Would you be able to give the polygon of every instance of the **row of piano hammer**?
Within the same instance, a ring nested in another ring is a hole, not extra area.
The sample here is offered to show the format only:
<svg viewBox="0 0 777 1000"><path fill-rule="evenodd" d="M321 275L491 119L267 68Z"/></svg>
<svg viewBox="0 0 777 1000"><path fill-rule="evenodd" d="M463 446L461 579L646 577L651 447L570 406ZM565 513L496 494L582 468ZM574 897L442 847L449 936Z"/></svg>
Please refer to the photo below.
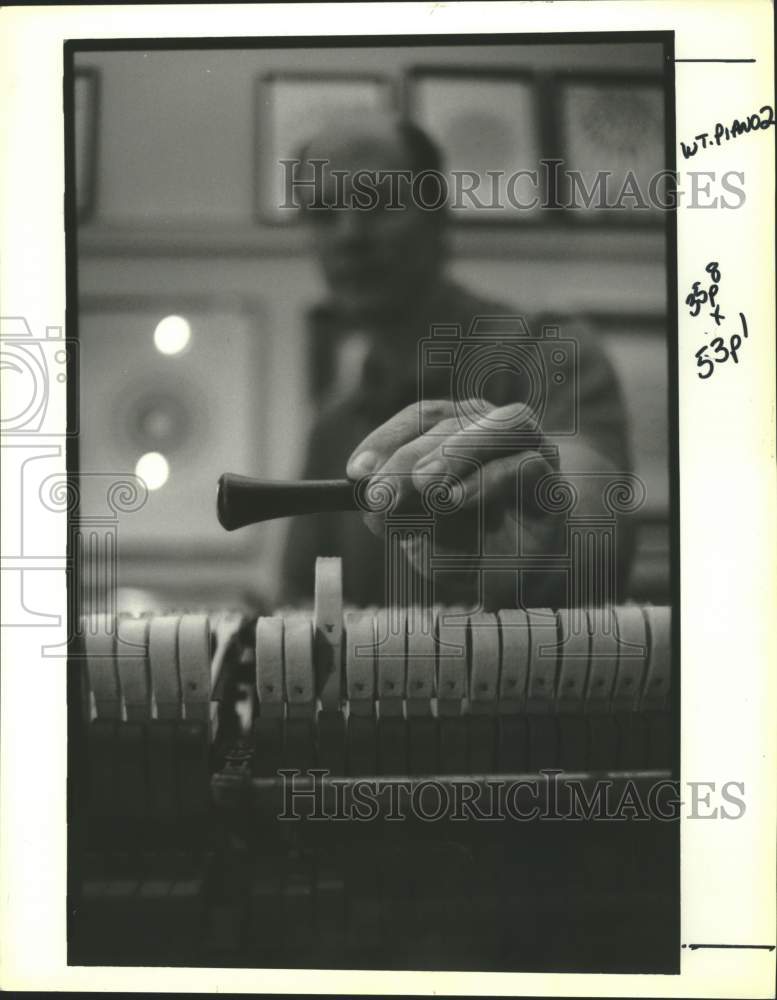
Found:
<svg viewBox="0 0 777 1000"><path fill-rule="evenodd" d="M335 775L520 773L553 767L583 771L665 767L670 753L671 638L669 608L632 605L605 609L519 610L471 614L455 609L342 609L339 559L317 561L315 607L247 622L238 617L191 614L93 620L85 635L84 711L87 721L90 800L94 814L165 819L201 814L210 804L210 774L236 744L249 754L251 774L269 779L281 768L323 767Z"/></svg>

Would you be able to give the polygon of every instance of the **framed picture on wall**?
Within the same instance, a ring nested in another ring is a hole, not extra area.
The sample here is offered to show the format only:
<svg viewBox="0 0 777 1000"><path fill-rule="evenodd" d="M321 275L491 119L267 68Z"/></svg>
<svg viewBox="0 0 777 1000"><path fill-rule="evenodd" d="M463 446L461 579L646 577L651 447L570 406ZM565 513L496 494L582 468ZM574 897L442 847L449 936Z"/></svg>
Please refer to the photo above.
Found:
<svg viewBox="0 0 777 1000"><path fill-rule="evenodd" d="M453 221L469 223L522 223L539 221L543 190L543 174L540 169L541 141L535 82L532 76L511 70L416 67L408 74L405 97L406 113L439 145L444 159L449 188L449 205Z"/></svg>
<svg viewBox="0 0 777 1000"><path fill-rule="evenodd" d="M655 201L665 199L666 179L653 180L665 169L665 135L664 88L660 78L601 74L572 76L558 81L557 94L559 153L563 163L559 193L565 206L574 205L567 215L576 222L618 224L662 224L664 214Z"/></svg>
<svg viewBox="0 0 777 1000"><path fill-rule="evenodd" d="M99 72L94 69L79 69L74 74L75 169L77 218L81 222L86 221L93 213L95 205L97 163L97 137L99 106Z"/></svg>
<svg viewBox="0 0 777 1000"><path fill-rule="evenodd" d="M291 175L281 161L297 157L305 141L347 112L391 110L394 105L394 95L390 80L379 76L342 74L311 75L290 73L264 75L257 82L257 106L256 115L257 137L256 173L257 181L256 214L261 221L279 224L294 222L298 216L290 184Z"/></svg>

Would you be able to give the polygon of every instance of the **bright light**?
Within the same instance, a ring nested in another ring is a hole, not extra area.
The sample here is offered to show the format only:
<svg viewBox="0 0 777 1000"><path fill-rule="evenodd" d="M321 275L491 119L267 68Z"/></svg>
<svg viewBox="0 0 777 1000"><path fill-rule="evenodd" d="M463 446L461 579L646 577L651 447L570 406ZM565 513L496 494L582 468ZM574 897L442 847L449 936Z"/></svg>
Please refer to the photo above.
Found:
<svg viewBox="0 0 777 1000"><path fill-rule="evenodd" d="M148 489L153 491L161 488L169 478L169 464L165 456L158 452L147 452L138 461L135 468L135 474L144 481Z"/></svg>
<svg viewBox="0 0 777 1000"><path fill-rule="evenodd" d="M191 339L191 328L189 323L185 318L175 315L171 315L162 319L157 325L154 332L154 343L157 350L166 355L178 354L185 349Z"/></svg>

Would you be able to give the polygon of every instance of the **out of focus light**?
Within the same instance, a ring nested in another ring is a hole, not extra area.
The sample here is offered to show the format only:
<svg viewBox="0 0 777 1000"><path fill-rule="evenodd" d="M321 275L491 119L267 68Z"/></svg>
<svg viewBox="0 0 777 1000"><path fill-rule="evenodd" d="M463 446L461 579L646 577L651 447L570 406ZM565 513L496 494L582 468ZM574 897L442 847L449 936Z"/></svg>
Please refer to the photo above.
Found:
<svg viewBox="0 0 777 1000"><path fill-rule="evenodd" d="M161 488L169 478L169 464L165 456L158 452L148 452L141 456L135 467L135 474L144 481L148 489L153 491Z"/></svg>
<svg viewBox="0 0 777 1000"><path fill-rule="evenodd" d="M175 315L171 315L162 319L157 325L153 334L155 347L162 353L166 355L178 354L185 349L191 339L191 328L189 323L185 318Z"/></svg>

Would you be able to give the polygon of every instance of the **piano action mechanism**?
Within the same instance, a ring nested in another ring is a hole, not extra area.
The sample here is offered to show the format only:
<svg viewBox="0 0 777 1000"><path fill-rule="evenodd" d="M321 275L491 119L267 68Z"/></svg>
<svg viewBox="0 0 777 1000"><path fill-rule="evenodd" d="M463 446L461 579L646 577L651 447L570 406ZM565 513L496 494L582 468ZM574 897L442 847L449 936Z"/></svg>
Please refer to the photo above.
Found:
<svg viewBox="0 0 777 1000"><path fill-rule="evenodd" d="M679 955L679 824L668 820L666 789L675 776L669 608L628 605L607 609L506 609L492 615L453 608L343 608L340 560L317 560L314 606L261 617L211 613L84 619L81 658L81 717L75 754L69 961L77 964L592 971L672 971Z"/></svg>

